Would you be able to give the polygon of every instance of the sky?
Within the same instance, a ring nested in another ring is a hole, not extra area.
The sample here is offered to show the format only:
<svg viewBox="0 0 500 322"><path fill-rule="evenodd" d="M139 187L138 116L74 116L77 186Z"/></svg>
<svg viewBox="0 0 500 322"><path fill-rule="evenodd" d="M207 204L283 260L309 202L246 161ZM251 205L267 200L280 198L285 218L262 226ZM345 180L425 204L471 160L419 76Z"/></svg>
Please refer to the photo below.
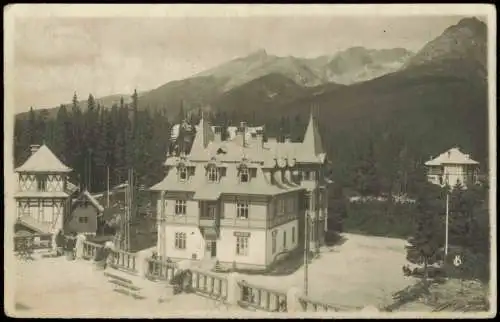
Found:
<svg viewBox="0 0 500 322"><path fill-rule="evenodd" d="M446 28L458 22L462 16L360 17L327 16L315 17L226 17L159 17L139 18L45 17L16 18L14 37L14 99L16 112L28 111L30 107L37 108L53 107L70 102L75 90L81 99L86 99L90 93L97 97L113 94L130 94L136 88L139 92L149 90L173 80L183 79L232 59L245 56L259 49L265 49L267 53L279 56L314 57L322 55L331 55L338 51L354 46L362 46L375 49L402 47L416 52L429 41L440 35Z"/></svg>

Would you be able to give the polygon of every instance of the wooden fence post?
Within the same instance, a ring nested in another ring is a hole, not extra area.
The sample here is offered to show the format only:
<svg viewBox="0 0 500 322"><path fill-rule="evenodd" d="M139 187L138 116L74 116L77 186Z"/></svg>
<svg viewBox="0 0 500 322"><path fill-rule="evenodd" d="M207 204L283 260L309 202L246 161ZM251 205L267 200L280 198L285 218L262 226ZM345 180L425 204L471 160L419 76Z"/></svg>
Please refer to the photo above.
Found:
<svg viewBox="0 0 500 322"><path fill-rule="evenodd" d="M86 239L86 236L83 234L78 234L78 235L76 238L76 243L75 248L76 258L78 259L82 259L84 254L84 250L83 252L84 247L84 243Z"/></svg>

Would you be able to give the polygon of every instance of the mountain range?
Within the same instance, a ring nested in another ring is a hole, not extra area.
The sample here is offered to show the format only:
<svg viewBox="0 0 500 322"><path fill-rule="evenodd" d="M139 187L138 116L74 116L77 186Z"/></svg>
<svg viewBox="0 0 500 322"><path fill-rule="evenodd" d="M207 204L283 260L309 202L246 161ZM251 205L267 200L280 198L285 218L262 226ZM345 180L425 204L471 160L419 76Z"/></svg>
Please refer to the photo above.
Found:
<svg viewBox="0 0 500 322"><path fill-rule="evenodd" d="M321 129L332 146L350 136L353 131L363 132L362 124L368 119L378 120L384 124L390 124L409 142L414 142L414 148L424 154L439 153L453 145L462 144L465 149L485 160L487 156L487 30L485 23L475 18L465 18L447 29L438 37L429 41L422 49L415 53L402 48L376 50L359 47L353 47L334 54L310 59L293 57L280 57L268 54L265 50L259 50L245 57L238 58L183 80L173 81L139 95L139 109L158 108L166 109L169 115L176 116L182 104L187 111L207 107L216 111L235 111L241 116L254 114L257 122L265 122L286 115L306 115L312 105L319 106ZM98 99L102 105L109 107L120 99L120 94ZM341 148L331 147L330 153L343 153ZM423 142L431 142L427 148ZM123 97L128 101L130 95Z"/></svg>

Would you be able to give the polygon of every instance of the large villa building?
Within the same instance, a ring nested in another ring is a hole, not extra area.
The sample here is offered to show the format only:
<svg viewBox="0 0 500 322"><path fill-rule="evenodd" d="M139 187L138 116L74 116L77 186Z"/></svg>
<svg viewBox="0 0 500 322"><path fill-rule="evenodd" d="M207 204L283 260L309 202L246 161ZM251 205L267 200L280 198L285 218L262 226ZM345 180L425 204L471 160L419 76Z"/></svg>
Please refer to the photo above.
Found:
<svg viewBox="0 0 500 322"><path fill-rule="evenodd" d="M158 194L158 252L161 257L174 260L189 259L208 261L218 261L220 265L230 265L240 268L265 268L274 262L280 254L292 251L304 243L305 229L305 218L309 218L308 233L311 250L318 250L324 239L324 233L327 226L327 185L329 181L325 176L326 155L316 123L311 114L303 142L277 142L275 138L264 142L260 130L248 135L246 123L241 124L234 138L222 141L220 135L203 118L199 124L189 154L169 155L165 163L167 174L163 180L150 188Z"/></svg>
<svg viewBox="0 0 500 322"><path fill-rule="evenodd" d="M428 170L427 175L429 182L442 186L448 185L453 188L458 182L464 187L470 185L478 183L478 175L479 163L470 158L470 155L462 153L457 147L454 147L434 158L433 158L425 163Z"/></svg>

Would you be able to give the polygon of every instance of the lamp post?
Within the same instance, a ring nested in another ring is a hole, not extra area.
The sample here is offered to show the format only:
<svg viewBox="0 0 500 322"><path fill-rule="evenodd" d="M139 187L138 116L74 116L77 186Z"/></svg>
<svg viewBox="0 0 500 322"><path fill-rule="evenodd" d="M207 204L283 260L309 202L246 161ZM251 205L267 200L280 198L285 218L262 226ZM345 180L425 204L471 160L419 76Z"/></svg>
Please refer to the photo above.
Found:
<svg viewBox="0 0 500 322"><path fill-rule="evenodd" d="M448 248L449 222L449 191L447 186L446 189L446 201L445 228L445 260L448 253Z"/></svg>

